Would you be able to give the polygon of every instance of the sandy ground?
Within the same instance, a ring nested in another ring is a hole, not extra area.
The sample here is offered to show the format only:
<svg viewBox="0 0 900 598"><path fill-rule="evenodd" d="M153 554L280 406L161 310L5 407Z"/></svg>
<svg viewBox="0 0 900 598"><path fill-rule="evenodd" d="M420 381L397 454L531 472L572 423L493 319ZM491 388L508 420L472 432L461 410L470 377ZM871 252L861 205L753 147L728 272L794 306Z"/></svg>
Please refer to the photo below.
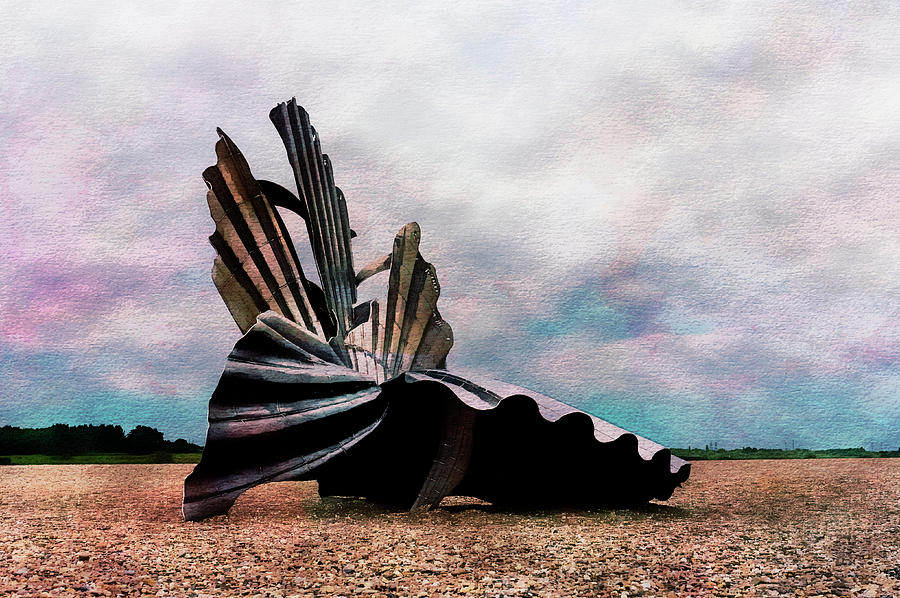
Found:
<svg viewBox="0 0 900 598"><path fill-rule="evenodd" d="M191 465L111 465L13 466L0 468L0 595L151 596L444 596L466 594L474 596L774 596L779 595L900 596L900 459L845 460L697 462L689 482L667 503L636 511L503 513L474 501L447 499L438 510L419 516L391 512L358 501L318 498L315 483L279 483L253 489L240 499L229 516L188 524L180 518L181 482Z"/></svg>

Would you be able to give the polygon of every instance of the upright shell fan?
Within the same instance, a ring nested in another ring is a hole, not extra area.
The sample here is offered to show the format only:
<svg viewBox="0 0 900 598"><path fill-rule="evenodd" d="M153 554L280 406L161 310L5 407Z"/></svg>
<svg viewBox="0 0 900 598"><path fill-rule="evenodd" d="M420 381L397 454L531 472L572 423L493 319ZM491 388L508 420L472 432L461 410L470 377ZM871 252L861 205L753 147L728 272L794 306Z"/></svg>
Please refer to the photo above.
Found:
<svg viewBox="0 0 900 598"><path fill-rule="evenodd" d="M202 459L185 481L183 515L189 521L225 513L243 491L263 482L318 479L320 494L362 497L415 510L431 508L447 495L470 495L500 504L595 506L665 500L689 475L690 465L659 445L553 399L505 383L462 378L445 370L454 334L437 309L440 288L434 267L419 253L421 231L415 222L399 230L390 253L355 271L347 205L306 111L293 100L276 106L270 114L286 148L299 195L271 182L254 178L241 152L221 129L216 147L217 163L203 172L210 212L216 227L209 239L216 252L212 279L243 335L229 355L223 374L210 400L207 440ZM292 211L304 220L321 287L306 278L280 210ZM383 299L357 303L359 283L389 269L388 289Z"/></svg>

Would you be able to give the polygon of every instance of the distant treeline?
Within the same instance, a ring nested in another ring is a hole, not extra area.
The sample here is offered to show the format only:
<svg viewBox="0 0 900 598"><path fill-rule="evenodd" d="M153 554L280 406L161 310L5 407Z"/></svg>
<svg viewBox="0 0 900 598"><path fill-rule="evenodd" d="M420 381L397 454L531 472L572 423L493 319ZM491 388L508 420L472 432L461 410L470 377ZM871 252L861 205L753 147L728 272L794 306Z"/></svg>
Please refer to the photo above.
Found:
<svg viewBox="0 0 900 598"><path fill-rule="evenodd" d="M900 449L893 451L869 451L861 447L857 448L826 449L822 450L801 449L778 449L743 447L745 448L727 450L723 449L677 448L671 449L672 454L687 460L732 460L755 459L803 459L826 458L859 458L900 457Z"/></svg>
<svg viewBox="0 0 900 598"><path fill-rule="evenodd" d="M182 439L171 441L165 440L162 432L147 426L137 426L126 434L120 425L76 425L56 424L50 427L33 429L8 426L0 427L0 455L15 455L38 454L67 456L106 453L148 454L161 452L170 453L185 453L200 452L202 447Z"/></svg>

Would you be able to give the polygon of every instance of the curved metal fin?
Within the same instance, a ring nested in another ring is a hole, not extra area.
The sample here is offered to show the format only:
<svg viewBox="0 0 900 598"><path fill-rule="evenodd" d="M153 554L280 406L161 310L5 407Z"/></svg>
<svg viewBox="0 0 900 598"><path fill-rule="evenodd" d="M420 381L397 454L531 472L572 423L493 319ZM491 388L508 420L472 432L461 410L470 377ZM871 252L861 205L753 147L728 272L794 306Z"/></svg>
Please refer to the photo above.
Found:
<svg viewBox="0 0 900 598"><path fill-rule="evenodd" d="M358 285L369 278L377 274L390 268L392 254L388 254L380 258L378 258L365 265L356 275L356 284Z"/></svg>
<svg viewBox="0 0 900 598"><path fill-rule="evenodd" d="M413 371L429 369L446 369L446 358L453 345L454 340L452 328L442 318L436 307L429 320L416 351L415 356L409 369Z"/></svg>
<svg viewBox="0 0 900 598"><path fill-rule="evenodd" d="M291 191L276 183L262 179L256 179L261 189L273 205L287 209L301 217L304 221L308 221L309 215L305 205Z"/></svg>
<svg viewBox="0 0 900 598"><path fill-rule="evenodd" d="M337 335L337 324L335 315L329 308L322 288L303 276L303 285L310 303L322 328L324 337L329 339ZM286 209L297 215L306 222L310 218L305 205L290 191L279 184L266 180L258 179L257 181L264 194L274 206ZM277 209L273 211L279 224L284 231L284 235L287 242L287 248L296 263L300 263L295 247L291 241L288 228L284 224Z"/></svg>
<svg viewBox="0 0 900 598"><path fill-rule="evenodd" d="M428 474L410 510L412 512L421 512L436 507L444 497L450 495L464 478L472 456L475 424L477 419L477 411L468 407L461 402L452 401L444 404L445 413L442 418L442 428L437 450Z"/></svg>
<svg viewBox="0 0 900 598"><path fill-rule="evenodd" d="M221 129L217 129L220 138L216 145L217 164L206 169L202 175L209 188L207 198L211 215L217 227L210 240L219 257L213 268L213 281L243 333L250 327L259 313L271 309L307 328L316 335L323 336L323 331L308 297L303 272L284 223L254 178L241 152Z"/></svg>
<svg viewBox="0 0 900 598"><path fill-rule="evenodd" d="M284 143L294 174L300 200L305 207L308 215L306 222L311 245L328 307L335 313L337 321L337 342L341 343L351 327L352 310L356 299L356 287L350 241L351 236L345 198L339 189L335 187L331 164L328 156L322 153L318 135L310 123L308 113L293 100L275 107L269 115Z"/></svg>
<svg viewBox="0 0 900 598"><path fill-rule="evenodd" d="M403 227L396 236L392 254L365 267L360 274L390 267L388 295L383 307L374 301L370 309L370 327L357 327L348 337L348 344L365 353L371 350L375 380L383 382L405 371L443 366L453 342L452 329L443 321L437 309L440 287L433 265L425 261L418 250L421 231L415 222Z"/></svg>

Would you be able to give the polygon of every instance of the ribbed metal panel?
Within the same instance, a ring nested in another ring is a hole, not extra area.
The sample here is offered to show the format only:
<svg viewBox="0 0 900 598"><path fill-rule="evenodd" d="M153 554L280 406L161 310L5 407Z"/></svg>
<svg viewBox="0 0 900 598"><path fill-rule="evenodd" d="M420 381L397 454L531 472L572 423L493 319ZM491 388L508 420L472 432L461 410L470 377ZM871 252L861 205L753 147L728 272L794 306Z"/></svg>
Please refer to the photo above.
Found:
<svg viewBox="0 0 900 598"><path fill-rule="evenodd" d="M310 123L308 113L293 100L280 104L270 112L270 118L278 131L285 146L293 171L300 199L304 202L308 215L307 228L319 275L329 308L335 312L338 325L337 339L342 340L350 328L350 320L356 297L356 288L350 242L351 237L345 199L335 186L330 160L322 153L318 134Z"/></svg>
<svg viewBox="0 0 900 598"><path fill-rule="evenodd" d="M214 281L243 332L261 311L272 309L293 320L302 323L310 330L321 336L322 332L306 292L301 264L292 253L292 243L280 217L264 195L241 152L223 132L219 131L220 139L216 146L217 164L207 169L203 176L209 187L207 199L216 230L209 238L220 259L214 266Z"/></svg>
<svg viewBox="0 0 900 598"><path fill-rule="evenodd" d="M184 516L193 520L224 513L242 492L258 484L279 480L319 479L322 493L366 497L415 510L435 507L445 495L472 495L501 504L564 504L586 505L631 504L666 498L688 477L690 465L659 445L539 393L493 380L471 380L443 370L408 372L380 386L372 378L343 365L329 345L281 315L267 311L234 347L209 405L209 429L203 459L185 483Z"/></svg>

